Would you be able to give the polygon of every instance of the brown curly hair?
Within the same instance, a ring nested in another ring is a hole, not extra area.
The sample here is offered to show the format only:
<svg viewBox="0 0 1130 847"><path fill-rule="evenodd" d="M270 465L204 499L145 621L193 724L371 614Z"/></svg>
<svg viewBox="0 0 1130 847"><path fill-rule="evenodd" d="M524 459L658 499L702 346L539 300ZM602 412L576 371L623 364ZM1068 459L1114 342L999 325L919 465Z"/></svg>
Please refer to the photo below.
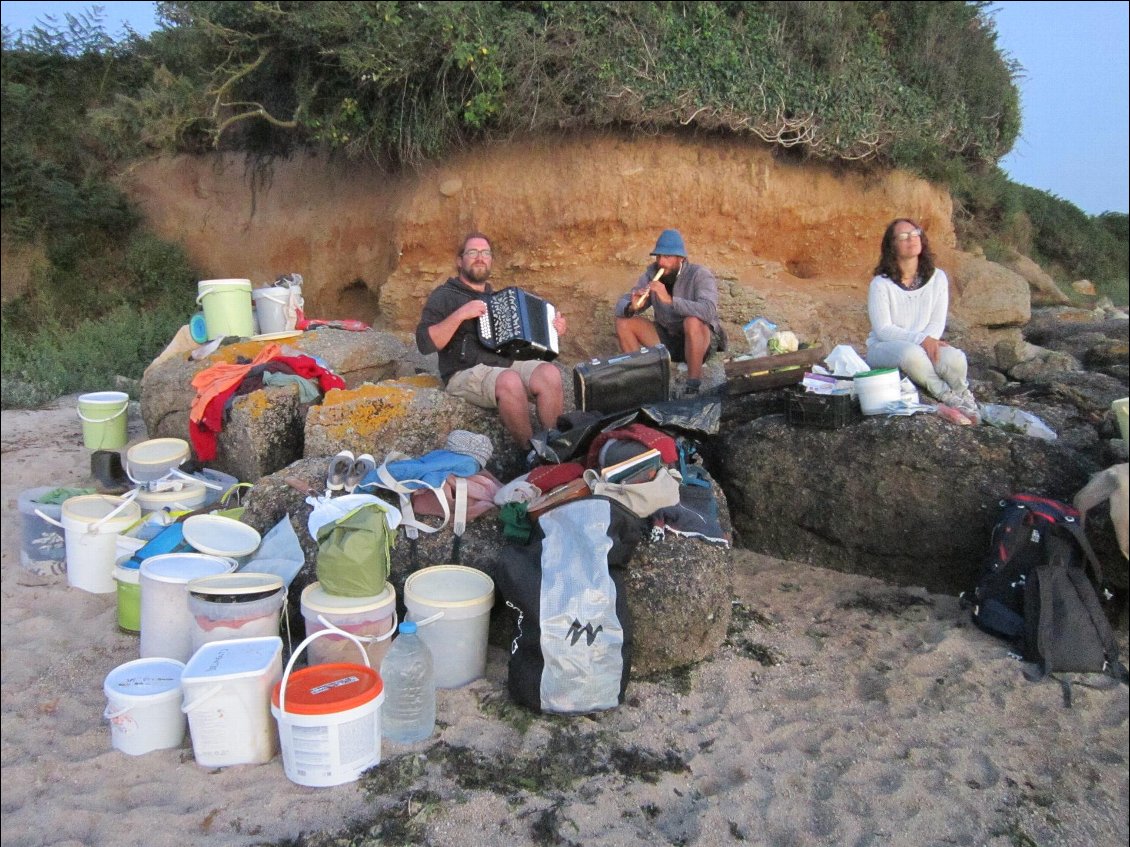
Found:
<svg viewBox="0 0 1130 847"><path fill-rule="evenodd" d="M917 278L924 283L930 279L936 269L935 260L925 230L914 220L907 218L897 218L888 225L882 238L880 259L873 271L874 276L883 276L898 284L902 281L895 244L895 226L900 223L910 224L921 232L921 252L918 258Z"/></svg>

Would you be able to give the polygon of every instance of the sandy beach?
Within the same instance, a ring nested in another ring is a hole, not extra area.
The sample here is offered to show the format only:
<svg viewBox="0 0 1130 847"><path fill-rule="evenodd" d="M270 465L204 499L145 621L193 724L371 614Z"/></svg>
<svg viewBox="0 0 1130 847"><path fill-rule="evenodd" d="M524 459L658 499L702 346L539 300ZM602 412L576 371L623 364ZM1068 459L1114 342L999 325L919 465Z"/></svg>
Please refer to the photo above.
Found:
<svg viewBox="0 0 1130 847"><path fill-rule="evenodd" d="M1125 845L1130 839L1130 741L1127 687L1075 687L1075 707L1067 710L1056 683L1030 684L1002 644L974 628L956 598L739 551L735 554L734 621L728 641L714 659L680 673L631 681L627 703L617 710L588 717L537 716L509 703L506 692L506 655L492 646L485 679L438 695L438 731L429 741L407 747L384 744L382 763L361 781L335 788L309 789L289 782L277 757L271 763L206 770L195 763L188 738L182 747L131 758L111 748L102 684L108 671L138 656L138 637L117 630L115 594L94 595L67 586L65 577L35 577L20 567L19 492L38 485L93 484L72 396L41 410L2 412L2 842L13 847L181 847L272 844L581 845L992 845L998 847ZM146 437L135 412L129 427L133 441Z"/></svg>

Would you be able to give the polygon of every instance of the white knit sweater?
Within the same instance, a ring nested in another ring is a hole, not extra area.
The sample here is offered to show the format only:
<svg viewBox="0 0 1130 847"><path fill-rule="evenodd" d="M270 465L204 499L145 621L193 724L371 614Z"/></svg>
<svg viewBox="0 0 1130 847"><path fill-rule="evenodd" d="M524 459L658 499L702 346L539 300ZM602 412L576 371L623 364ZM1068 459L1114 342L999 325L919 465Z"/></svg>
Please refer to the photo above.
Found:
<svg viewBox="0 0 1130 847"><path fill-rule="evenodd" d="M949 284L944 270L936 269L930 279L919 290L907 291L885 276L876 276L870 282L868 305L871 329L867 342L868 347L880 341L898 341L919 344L928 336L941 339L945 329L948 307Z"/></svg>

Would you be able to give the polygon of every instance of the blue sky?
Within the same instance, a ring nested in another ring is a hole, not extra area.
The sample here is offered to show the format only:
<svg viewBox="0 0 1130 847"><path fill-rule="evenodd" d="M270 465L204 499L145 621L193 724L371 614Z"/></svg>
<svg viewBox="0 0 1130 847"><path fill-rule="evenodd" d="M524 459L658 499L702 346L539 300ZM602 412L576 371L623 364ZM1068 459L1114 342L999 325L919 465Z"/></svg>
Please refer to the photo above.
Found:
<svg viewBox="0 0 1130 847"><path fill-rule="evenodd" d="M1091 215L1109 211L1127 212L1130 205L1130 94L1127 89L1130 78L1130 4L1122 0L1107 2L1062 2L1058 0L1002 0L993 4L999 46L1026 69L1020 81L1024 127L1013 151L1000 163L1015 181L1050 192L1073 203ZM6 2L0 2L3 24L13 31L30 27L50 13L62 24L65 13L78 14L94 5L88 2ZM121 35L125 21L143 36L156 27L155 2L107 2L101 4L108 33Z"/></svg>

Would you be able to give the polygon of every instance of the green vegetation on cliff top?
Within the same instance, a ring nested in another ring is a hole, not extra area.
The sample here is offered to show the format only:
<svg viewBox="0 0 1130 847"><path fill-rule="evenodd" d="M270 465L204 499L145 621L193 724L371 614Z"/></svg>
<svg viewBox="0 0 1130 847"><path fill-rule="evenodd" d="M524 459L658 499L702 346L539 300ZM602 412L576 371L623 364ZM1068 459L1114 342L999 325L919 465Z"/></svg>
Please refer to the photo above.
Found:
<svg viewBox="0 0 1130 847"><path fill-rule="evenodd" d="M3 308L3 405L25 405L62 392L104 386L113 372L137 376L192 308L184 297L196 275L178 250L140 231L140 218L112 180L130 160L154 151L242 150L265 156L307 148L331 149L407 167L470 145L513 136L601 129L626 132L711 132L750 137L787 155L855 168L904 167L950 186L958 208L955 223L965 243L984 243L991 255L1016 250L1032 256L1061 278L1086 276L1126 303L1127 215L1087 216L1069 202L1010 182L997 166L1021 128L1015 65L999 51L986 3L820 2L379 2L167 2L158 7L169 26L146 39L109 40L96 16L13 40L5 30L2 61L3 149L2 234L8 244L34 245L41 253L28 294ZM96 339L108 325L108 338L145 335L127 365L122 349L65 354L76 338ZM152 327L124 318L131 310L151 312Z"/></svg>

